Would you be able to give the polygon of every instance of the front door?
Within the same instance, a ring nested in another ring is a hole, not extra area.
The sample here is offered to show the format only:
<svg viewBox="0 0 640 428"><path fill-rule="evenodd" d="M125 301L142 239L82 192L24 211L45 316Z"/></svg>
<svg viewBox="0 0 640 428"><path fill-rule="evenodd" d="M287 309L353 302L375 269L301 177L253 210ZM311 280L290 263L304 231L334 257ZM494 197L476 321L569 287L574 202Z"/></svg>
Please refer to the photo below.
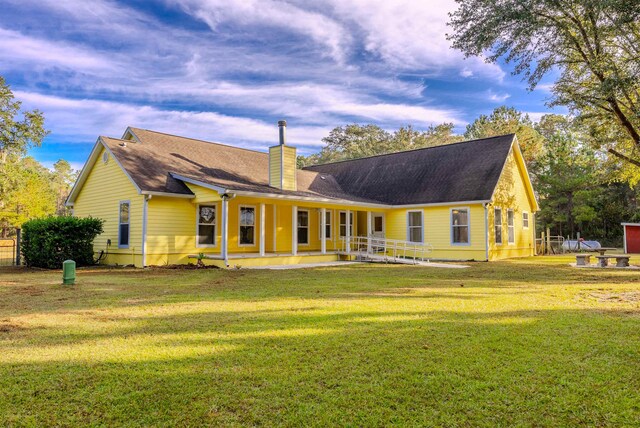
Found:
<svg viewBox="0 0 640 428"><path fill-rule="evenodd" d="M384 214L378 213L372 213L372 223L371 228L373 237L381 238L385 238L384 227Z"/></svg>

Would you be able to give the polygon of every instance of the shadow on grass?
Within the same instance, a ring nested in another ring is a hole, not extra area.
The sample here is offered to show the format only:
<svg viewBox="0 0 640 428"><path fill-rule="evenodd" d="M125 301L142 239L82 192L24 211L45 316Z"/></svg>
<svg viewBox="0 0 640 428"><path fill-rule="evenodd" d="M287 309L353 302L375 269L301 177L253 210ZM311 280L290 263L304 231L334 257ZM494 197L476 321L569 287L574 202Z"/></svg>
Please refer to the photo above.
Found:
<svg viewBox="0 0 640 428"><path fill-rule="evenodd" d="M88 337L42 337L43 345L18 335L0 345L5 363L0 364L0 424L65 425L111 424L136 426L163 425L348 425L369 426L398 425L499 426L535 425L578 426L634 425L640 418L639 318L618 311L568 310L507 311L487 313L447 311L377 311L321 313L310 307L301 311L271 310L210 312L148 317L126 321L133 324L106 334L95 333ZM42 353L52 356L48 361L33 362ZM16 362L7 362L7 355L15 355ZM13 351L22 348L20 359Z"/></svg>

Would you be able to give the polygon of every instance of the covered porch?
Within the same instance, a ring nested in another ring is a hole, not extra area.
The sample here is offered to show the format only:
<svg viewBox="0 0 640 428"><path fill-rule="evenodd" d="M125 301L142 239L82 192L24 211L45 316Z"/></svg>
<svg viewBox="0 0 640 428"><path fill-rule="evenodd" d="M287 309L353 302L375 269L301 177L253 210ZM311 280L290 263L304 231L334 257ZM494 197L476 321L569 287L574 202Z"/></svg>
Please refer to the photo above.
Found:
<svg viewBox="0 0 640 428"><path fill-rule="evenodd" d="M200 259L222 266L261 265L311 263L339 260L339 254L345 250L345 242L349 242L353 236L384 236L384 212L360 207L343 207L335 205L318 206L300 202L262 199L236 198L224 194L219 203L219 226L217 227L215 207L204 205L198 205L198 226L197 237L198 247L203 249L198 253L189 255L189 259ZM219 244L211 245L213 237L207 238L211 234L218 235Z"/></svg>

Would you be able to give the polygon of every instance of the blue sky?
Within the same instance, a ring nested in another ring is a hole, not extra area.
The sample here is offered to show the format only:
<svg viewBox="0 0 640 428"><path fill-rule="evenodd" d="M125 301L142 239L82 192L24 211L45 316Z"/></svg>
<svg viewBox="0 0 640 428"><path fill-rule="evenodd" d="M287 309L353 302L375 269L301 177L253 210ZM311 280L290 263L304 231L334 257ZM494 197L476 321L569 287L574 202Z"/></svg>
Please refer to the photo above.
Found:
<svg viewBox="0 0 640 428"><path fill-rule="evenodd" d="M4 76L26 108L43 110L51 134L33 155L48 166L62 157L80 169L98 135L120 137L128 125L263 150L277 141L277 119L288 119L288 140L306 154L319 150L322 138L334 127L350 123L374 123L390 130L410 124L419 129L443 122L454 122L458 131L480 114L487 114L503 103L528 113L535 120L549 110L544 104L550 95L548 83L529 93L519 76L510 76L510 66L487 64L479 58L464 59L446 40L448 13L456 8L453 0L324 0L320 1L226 0L171 0L118 2L105 0L4 0L0 17L0 75Z"/></svg>

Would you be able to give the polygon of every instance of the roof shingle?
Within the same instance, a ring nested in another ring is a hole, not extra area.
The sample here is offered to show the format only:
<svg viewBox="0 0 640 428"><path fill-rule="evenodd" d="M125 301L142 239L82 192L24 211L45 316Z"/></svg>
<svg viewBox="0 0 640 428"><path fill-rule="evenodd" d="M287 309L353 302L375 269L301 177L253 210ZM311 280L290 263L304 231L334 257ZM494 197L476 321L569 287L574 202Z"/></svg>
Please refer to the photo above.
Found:
<svg viewBox="0 0 640 428"><path fill-rule="evenodd" d="M314 166L297 171L297 191L286 191L269 186L268 173L268 154L261 152L135 128L130 128L139 142L100 137L141 190L146 191L182 194L191 194L189 188L171 173L229 190L342 200L393 205L484 200L490 199L514 139L514 134L485 139Z"/></svg>

